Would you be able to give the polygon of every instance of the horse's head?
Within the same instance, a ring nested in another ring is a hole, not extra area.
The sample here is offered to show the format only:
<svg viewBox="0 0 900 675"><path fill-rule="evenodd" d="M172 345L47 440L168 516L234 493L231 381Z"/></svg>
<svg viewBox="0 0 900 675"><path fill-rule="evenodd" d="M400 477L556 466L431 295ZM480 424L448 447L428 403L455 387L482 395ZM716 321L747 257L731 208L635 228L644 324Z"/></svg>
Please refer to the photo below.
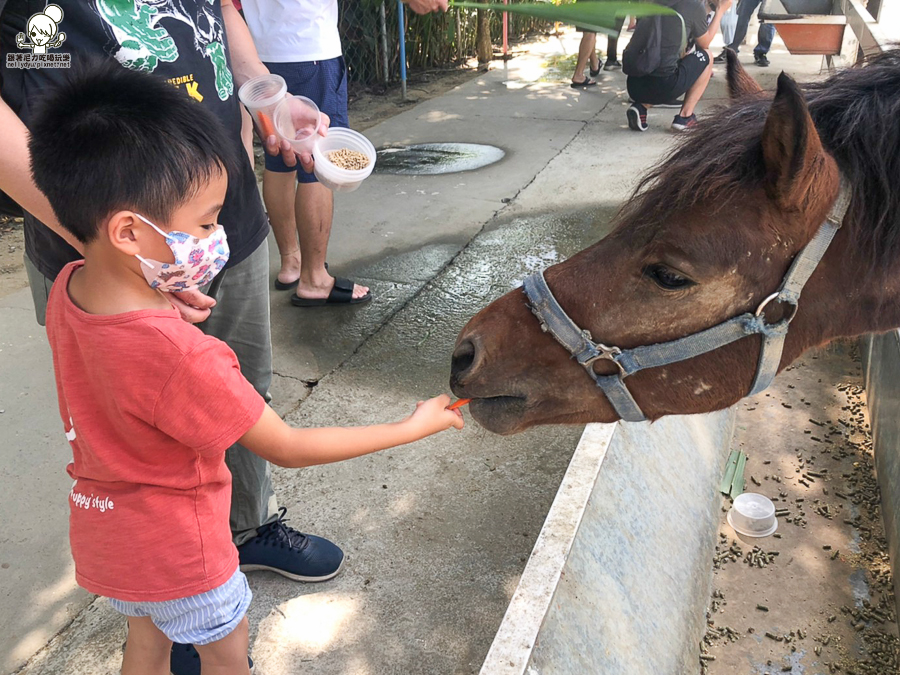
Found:
<svg viewBox="0 0 900 675"><path fill-rule="evenodd" d="M840 176L836 162L822 144L799 86L782 73L774 100L766 100L733 68L729 78L733 95L744 100L694 130L665 163L643 180L632 201L623 208L614 231L605 239L545 272L546 283L576 326L588 330L596 342L625 349L661 343L695 333L755 309L779 287L794 257L815 235L838 195ZM537 424L607 422L619 419L614 407L581 365L536 321L522 288L506 294L476 315L461 332L453 355L451 387L458 396L474 398L469 410L480 424L497 433L513 433ZM639 371L625 380L634 399L648 418L721 409L748 395L758 365L761 338L753 335L687 360ZM784 367L805 350L839 335L859 334L874 328L861 324L860 315L882 301L873 293L867 294L854 279L846 260L854 254L843 228L808 283L786 341L780 365ZM611 361L597 360L591 366L597 374L618 374L618 368Z"/></svg>

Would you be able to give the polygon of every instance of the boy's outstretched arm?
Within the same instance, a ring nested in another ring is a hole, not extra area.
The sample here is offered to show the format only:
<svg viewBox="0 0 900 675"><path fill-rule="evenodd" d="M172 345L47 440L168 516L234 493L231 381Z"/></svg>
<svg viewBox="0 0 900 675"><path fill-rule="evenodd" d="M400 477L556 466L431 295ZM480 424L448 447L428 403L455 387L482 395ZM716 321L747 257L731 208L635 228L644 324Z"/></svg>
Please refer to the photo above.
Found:
<svg viewBox="0 0 900 675"><path fill-rule="evenodd" d="M464 426L462 415L457 411L445 410L451 399L447 395L442 395L419 404L411 416L399 422L360 427L294 428L286 424L272 409L267 406L258 422L239 439L240 444L272 463L283 467L294 468L331 463L344 460L412 442L452 427L460 429Z"/></svg>

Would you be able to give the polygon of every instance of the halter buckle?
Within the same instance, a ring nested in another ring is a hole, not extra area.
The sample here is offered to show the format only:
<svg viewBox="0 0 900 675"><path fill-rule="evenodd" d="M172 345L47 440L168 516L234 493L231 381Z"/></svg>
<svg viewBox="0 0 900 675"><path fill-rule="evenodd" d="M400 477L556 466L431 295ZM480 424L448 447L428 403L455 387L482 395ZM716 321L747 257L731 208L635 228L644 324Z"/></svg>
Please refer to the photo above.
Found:
<svg viewBox="0 0 900 675"><path fill-rule="evenodd" d="M764 313L768 305L779 299L781 295L781 291L778 291L765 298L758 307L755 312L755 317L761 317ZM786 321L788 325L793 321L797 314L798 310L798 305L796 302L792 302L785 300L781 301L788 304L792 307L790 314L784 319L781 321Z"/></svg>
<svg viewBox="0 0 900 675"><path fill-rule="evenodd" d="M595 343L595 347L600 353L581 363L589 373L592 373L592 364L599 360L609 361L615 364L619 370L620 377L626 377L625 369L617 359L622 353L621 349L617 347L609 347L599 343Z"/></svg>

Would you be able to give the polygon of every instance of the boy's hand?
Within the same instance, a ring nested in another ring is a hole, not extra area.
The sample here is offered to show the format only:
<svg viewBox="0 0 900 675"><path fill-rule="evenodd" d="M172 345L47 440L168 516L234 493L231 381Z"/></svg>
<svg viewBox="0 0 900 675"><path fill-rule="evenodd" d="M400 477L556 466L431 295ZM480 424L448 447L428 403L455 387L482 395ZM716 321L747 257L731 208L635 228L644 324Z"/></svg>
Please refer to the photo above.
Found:
<svg viewBox="0 0 900 675"><path fill-rule="evenodd" d="M460 410L451 411L446 409L452 399L447 395L441 395L426 401L418 402L415 412L407 419L408 423L414 425L417 430L424 437L453 427L461 430L464 426L464 420Z"/></svg>
<svg viewBox="0 0 900 675"><path fill-rule="evenodd" d="M309 173L313 171L314 161L310 152L296 153L291 147L287 140L281 139L274 135L270 135L269 137L262 140L267 153L273 156L281 155L284 162L288 167L293 167L297 164L298 158L303 169ZM330 117L322 111L318 132L320 136L325 137L330 123Z"/></svg>

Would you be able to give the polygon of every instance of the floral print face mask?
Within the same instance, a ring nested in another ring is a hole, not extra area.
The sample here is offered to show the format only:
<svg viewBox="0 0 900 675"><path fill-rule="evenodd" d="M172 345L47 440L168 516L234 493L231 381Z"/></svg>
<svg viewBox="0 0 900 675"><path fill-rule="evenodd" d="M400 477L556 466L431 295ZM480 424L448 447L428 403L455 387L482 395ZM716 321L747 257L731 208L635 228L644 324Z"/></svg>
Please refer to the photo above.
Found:
<svg viewBox="0 0 900 675"><path fill-rule="evenodd" d="M141 269L149 285L153 288L165 292L176 292L192 290L211 281L224 266L229 258L229 250L226 234L222 226L217 224L215 230L207 237L202 239L180 231L164 232L152 222L139 214L135 213L138 218L149 225L164 237L174 256L174 263L165 263L135 255L142 264Z"/></svg>

